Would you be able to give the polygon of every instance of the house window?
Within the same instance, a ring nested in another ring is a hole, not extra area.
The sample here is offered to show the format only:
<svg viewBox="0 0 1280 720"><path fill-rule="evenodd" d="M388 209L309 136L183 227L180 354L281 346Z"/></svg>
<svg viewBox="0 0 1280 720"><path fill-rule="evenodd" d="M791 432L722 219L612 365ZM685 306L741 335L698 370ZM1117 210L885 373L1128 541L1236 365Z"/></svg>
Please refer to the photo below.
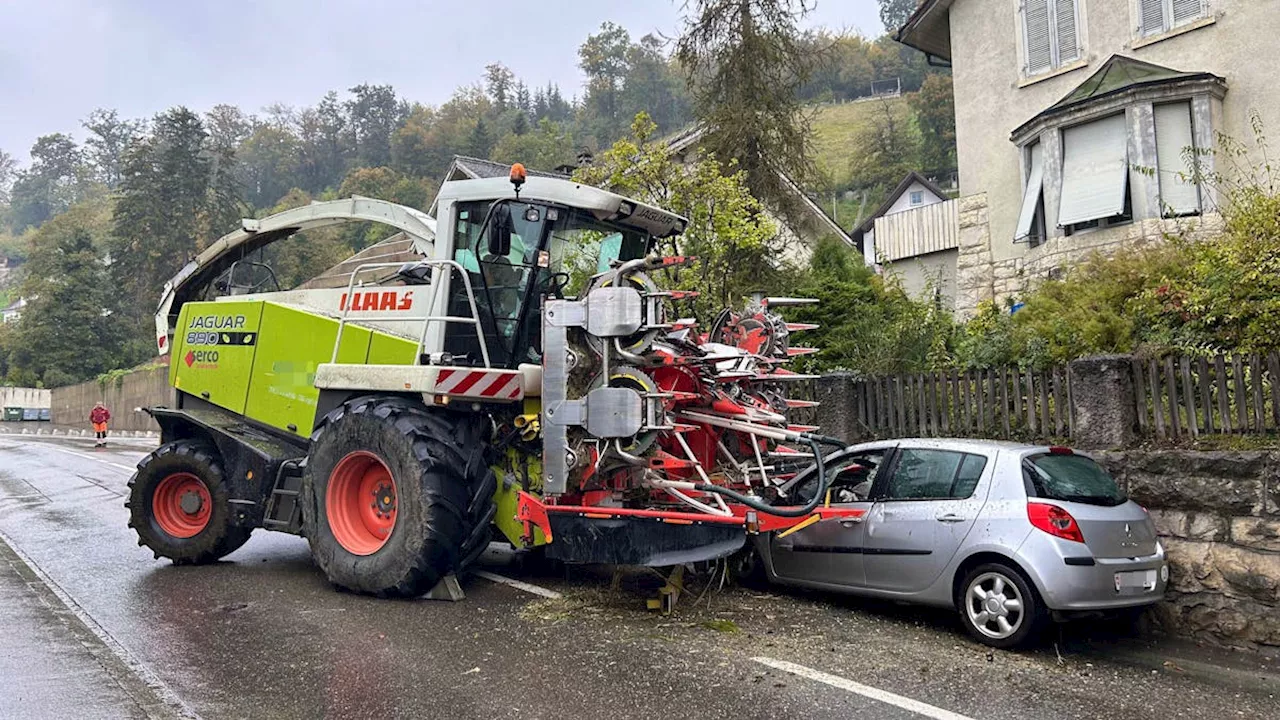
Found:
<svg viewBox="0 0 1280 720"><path fill-rule="evenodd" d="M909 201L911 206L920 206L923 202L923 191L912 191L910 195Z"/></svg>
<svg viewBox="0 0 1280 720"><path fill-rule="evenodd" d="M1154 106L1154 113L1161 211L1164 217L1173 217L1200 214L1201 208L1200 188L1195 182L1191 182L1192 168L1187 155L1195 156L1191 102L1180 102Z"/></svg>
<svg viewBox="0 0 1280 720"><path fill-rule="evenodd" d="M1123 113L1092 122L1068 128L1063 131L1062 191L1058 223L1069 234L1075 231L1124 223L1132 220L1129 183L1127 121Z"/></svg>
<svg viewBox="0 0 1280 720"><path fill-rule="evenodd" d="M1162 34L1206 16L1208 0L1137 0L1139 5L1139 33L1144 37Z"/></svg>
<svg viewBox="0 0 1280 720"><path fill-rule="evenodd" d="M1024 47L1024 74L1029 77L1045 73L1075 61L1081 57L1077 0L1021 0L1021 13Z"/></svg>
<svg viewBox="0 0 1280 720"><path fill-rule="evenodd" d="M1043 187L1044 167L1042 145L1038 141L1031 144L1026 150L1027 175L1019 221L1014 242L1027 241L1030 247L1036 247L1046 239L1046 230Z"/></svg>

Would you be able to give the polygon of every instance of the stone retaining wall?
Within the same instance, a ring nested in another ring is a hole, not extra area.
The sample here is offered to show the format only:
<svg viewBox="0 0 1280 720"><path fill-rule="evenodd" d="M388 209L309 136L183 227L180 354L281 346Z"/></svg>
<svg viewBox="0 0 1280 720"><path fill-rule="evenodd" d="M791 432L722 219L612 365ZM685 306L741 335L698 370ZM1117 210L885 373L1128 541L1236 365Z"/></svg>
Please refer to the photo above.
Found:
<svg viewBox="0 0 1280 720"><path fill-rule="evenodd" d="M1280 452L1206 452L1167 450L1135 450L1099 453L1095 456L1110 470L1133 499L1149 509L1168 555L1171 569L1170 593L1154 613L1156 624L1168 633L1188 636L1228 646L1280 654Z"/></svg>

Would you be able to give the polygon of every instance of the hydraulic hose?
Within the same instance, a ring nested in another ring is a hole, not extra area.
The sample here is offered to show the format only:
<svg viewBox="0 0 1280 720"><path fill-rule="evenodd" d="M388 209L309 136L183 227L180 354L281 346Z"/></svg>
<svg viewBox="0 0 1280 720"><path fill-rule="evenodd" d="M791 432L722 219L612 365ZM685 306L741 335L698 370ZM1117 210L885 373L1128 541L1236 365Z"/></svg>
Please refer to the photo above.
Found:
<svg viewBox="0 0 1280 720"><path fill-rule="evenodd" d="M722 487L707 483L700 483L693 486L697 490L722 495L757 511L780 517L801 517L807 515L817 508L826 494L828 487L828 482L819 443L816 437L804 437L805 441L810 445L816 459L818 479L818 490L804 506L784 509L772 506L753 497Z"/></svg>

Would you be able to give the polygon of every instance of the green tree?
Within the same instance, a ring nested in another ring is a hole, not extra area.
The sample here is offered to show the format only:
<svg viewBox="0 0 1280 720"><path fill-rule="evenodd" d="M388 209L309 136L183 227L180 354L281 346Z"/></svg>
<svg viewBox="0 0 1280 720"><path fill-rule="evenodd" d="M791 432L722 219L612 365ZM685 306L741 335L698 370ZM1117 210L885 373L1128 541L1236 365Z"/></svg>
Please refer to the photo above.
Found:
<svg viewBox="0 0 1280 720"><path fill-rule="evenodd" d="M909 171L919 169L920 140L918 131L913 124L909 107L904 102L877 99L875 109L868 121L857 131L851 154L850 171L857 189L872 189L875 195L882 195L897 184Z"/></svg>
<svg viewBox="0 0 1280 720"><path fill-rule="evenodd" d="M176 107L158 115L153 121L151 135L133 144L125 157L124 170L112 219L111 253L113 277L131 303L132 313L141 321L147 316L161 286L186 260L226 231L242 209L231 178L233 159L212 151L207 146L208 135L199 116L186 108Z"/></svg>
<svg viewBox="0 0 1280 720"><path fill-rule="evenodd" d="M0 206L8 206L11 198L11 191L17 168L17 163L15 158L7 152L0 150ZM1 221L4 216L0 216Z"/></svg>
<svg viewBox="0 0 1280 720"><path fill-rule="evenodd" d="M393 133L391 143L392 167L401 172L415 177L429 177L433 175L435 154L433 153L431 129L435 121L435 113L431 108L415 104L405 122Z"/></svg>
<svg viewBox="0 0 1280 720"><path fill-rule="evenodd" d="M582 110L586 128L602 145L621 134L626 121L619 111L619 93L626 79L627 65L627 52L631 45L629 33L622 27L610 22L604 22L597 33L589 36L579 48L579 67L587 75L586 92Z"/></svg>
<svg viewBox="0 0 1280 720"><path fill-rule="evenodd" d="M663 41L651 33L641 38L639 42L629 46L625 55L625 81L618 97L621 118L633 118L640 112L648 113L661 132L671 132L688 122L691 117L690 99L682 79L665 52Z"/></svg>
<svg viewBox="0 0 1280 720"><path fill-rule="evenodd" d="M476 157L488 157L494 143L492 138L487 129L483 118L478 118L467 141L465 148L466 154Z"/></svg>
<svg viewBox="0 0 1280 720"><path fill-rule="evenodd" d="M520 162L531 168L549 170L564 164L571 164L575 159L576 153L570 131L558 124L544 118L532 132L521 134L508 134L501 138L495 146L490 156L492 160L507 164Z"/></svg>
<svg viewBox="0 0 1280 720"><path fill-rule="evenodd" d="M246 200L254 207L271 207L300 180L301 148L297 137L286 124L259 122L254 123L250 134L241 144L234 156Z"/></svg>
<svg viewBox="0 0 1280 720"><path fill-rule="evenodd" d="M879 14L887 32L893 34L906 23L919 4L921 0L879 0Z"/></svg>
<svg viewBox="0 0 1280 720"><path fill-rule="evenodd" d="M741 304L750 293L757 290L783 292L795 271L784 262L783 244L775 224L764 214L758 201L749 193L743 173L700 152L691 163L677 162L665 143L654 139L655 124L642 112L632 124L632 136L618 141L590 166L578 170L574 178L587 184L601 186L688 217L691 222L683 235L666 240L663 253L697 256L697 265L668 272L667 287L701 291L694 305L703 316L729 305Z"/></svg>
<svg viewBox="0 0 1280 720"><path fill-rule="evenodd" d="M57 386L82 381L114 367L124 358L122 341L126 336L116 312L116 293L94 236L105 231L106 217L100 206L77 206L45 223L33 235L29 271L21 292L29 301L9 345L9 372L38 378L47 386Z"/></svg>
<svg viewBox="0 0 1280 720"><path fill-rule="evenodd" d="M950 76L933 74L927 77L919 91L909 96L908 101L914 113L921 137L920 157L921 169L933 173L938 173L954 169L956 165L955 111L952 81Z"/></svg>
<svg viewBox="0 0 1280 720"><path fill-rule="evenodd" d="M513 104L516 81L514 73L501 63L495 63L485 66L485 88L496 109L499 113L505 112Z"/></svg>
<svg viewBox="0 0 1280 720"><path fill-rule="evenodd" d="M124 155L130 145L136 140L143 130L143 123L135 120L120 119L116 110L96 109L81 124L90 134L85 143L88 161L93 167L99 180L109 188L115 188L120 181Z"/></svg>
<svg viewBox="0 0 1280 720"><path fill-rule="evenodd" d="M31 163L29 167L17 172L11 193L10 219L12 228L19 233L27 227L37 226L67 209L79 199L83 193L86 172L83 152L70 136L58 133L39 137L30 151Z"/></svg>
<svg viewBox="0 0 1280 720"><path fill-rule="evenodd" d="M910 297L895 278L877 275L867 268L861 257L840 241L828 238L819 242L811 259L811 270L793 292L805 297L818 298L819 304L791 309L789 315L792 319L819 324L819 329L805 333L804 342L821 348L822 352L804 360L801 366L812 371L849 370L872 374L932 371L948 365L954 329L950 313L936 303Z"/></svg>
<svg viewBox="0 0 1280 720"><path fill-rule="evenodd" d="M779 172L785 173L804 187L814 175L810 120L797 93L811 75L814 59L797 24L812 8L811 0L690 0L675 57L688 74L696 114L706 129L701 146L722 162L746 173L746 180L754 195L793 217L799 213L793 193Z"/></svg>
<svg viewBox="0 0 1280 720"><path fill-rule="evenodd" d="M345 107L354 140L354 153L356 164L366 167L375 167L389 165L391 158L390 144L392 133L408 113L408 105L398 99L393 88L388 85L361 84L349 90L354 97L346 102Z"/></svg>

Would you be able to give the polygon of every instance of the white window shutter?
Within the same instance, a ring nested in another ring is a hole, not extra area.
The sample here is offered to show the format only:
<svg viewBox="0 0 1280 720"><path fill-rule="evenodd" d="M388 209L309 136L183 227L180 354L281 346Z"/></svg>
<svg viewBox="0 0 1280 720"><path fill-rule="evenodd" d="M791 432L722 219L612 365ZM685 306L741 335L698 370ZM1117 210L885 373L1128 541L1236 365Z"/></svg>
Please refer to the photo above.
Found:
<svg viewBox="0 0 1280 720"><path fill-rule="evenodd" d="M1058 66L1079 59L1080 53L1077 16L1077 0L1054 0L1055 25L1058 55Z"/></svg>
<svg viewBox="0 0 1280 720"><path fill-rule="evenodd" d="M1140 31L1143 36L1158 34L1164 31L1167 26L1165 18L1165 6L1166 0L1140 0Z"/></svg>
<svg viewBox="0 0 1280 720"><path fill-rule="evenodd" d="M1050 0L1024 0L1023 9L1024 34L1026 54L1026 75L1033 75L1051 69L1053 62L1050 28Z"/></svg>
<svg viewBox="0 0 1280 720"><path fill-rule="evenodd" d="M1063 133L1063 182L1060 208L1059 225L1063 227L1119 215L1124 211L1128 176L1127 135L1127 123L1124 113L1086 124L1066 129Z"/></svg>
<svg viewBox="0 0 1280 720"><path fill-rule="evenodd" d="M1030 148L1030 167L1017 228L1014 240L1018 241L1030 236L1033 230L1036 210L1041 196L1043 184L1043 155L1041 143L1037 142Z"/></svg>
<svg viewBox="0 0 1280 720"><path fill-rule="evenodd" d="M1194 146L1191 109L1190 103L1183 102L1156 106L1154 112L1159 182L1162 212L1180 215L1196 213L1201 210L1199 188L1195 183L1187 181L1192 171L1191 165L1184 159L1185 150Z"/></svg>
<svg viewBox="0 0 1280 720"><path fill-rule="evenodd" d="M1206 0L1172 0L1172 19L1171 26L1177 26L1190 22L1200 18L1204 11L1204 5Z"/></svg>

